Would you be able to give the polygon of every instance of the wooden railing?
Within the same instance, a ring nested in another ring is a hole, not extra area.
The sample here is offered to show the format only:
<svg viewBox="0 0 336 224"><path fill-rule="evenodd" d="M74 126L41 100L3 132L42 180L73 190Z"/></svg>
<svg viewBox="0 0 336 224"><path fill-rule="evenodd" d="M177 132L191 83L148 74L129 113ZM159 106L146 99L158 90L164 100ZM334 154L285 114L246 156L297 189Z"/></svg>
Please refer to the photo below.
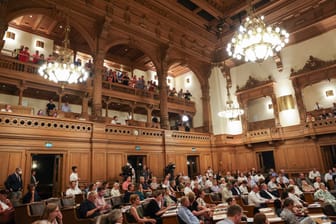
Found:
<svg viewBox="0 0 336 224"><path fill-rule="evenodd" d="M13 58L1 55L0 56L0 68L2 68L20 72L24 72L38 75L38 73L39 65L34 64L30 63L25 63Z"/></svg>

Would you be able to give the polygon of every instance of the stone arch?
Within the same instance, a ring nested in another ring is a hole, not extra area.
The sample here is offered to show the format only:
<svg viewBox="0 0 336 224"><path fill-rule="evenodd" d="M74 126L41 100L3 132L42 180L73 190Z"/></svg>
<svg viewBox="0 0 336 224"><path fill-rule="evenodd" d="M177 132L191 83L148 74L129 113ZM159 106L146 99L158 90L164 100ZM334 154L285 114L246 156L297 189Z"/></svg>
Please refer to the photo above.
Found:
<svg viewBox="0 0 336 224"><path fill-rule="evenodd" d="M66 18L62 18L61 14L54 9L31 7L33 8L29 8L14 10L8 13L4 19L7 24L14 19L20 16L27 14L43 14L41 15L49 16L54 15L54 17L53 18L57 20L61 19L65 19ZM87 42L91 52L94 52L95 46L95 42L93 38L91 38L90 34L78 23L76 21L76 17L69 15L70 26L75 28L82 36L86 42Z"/></svg>

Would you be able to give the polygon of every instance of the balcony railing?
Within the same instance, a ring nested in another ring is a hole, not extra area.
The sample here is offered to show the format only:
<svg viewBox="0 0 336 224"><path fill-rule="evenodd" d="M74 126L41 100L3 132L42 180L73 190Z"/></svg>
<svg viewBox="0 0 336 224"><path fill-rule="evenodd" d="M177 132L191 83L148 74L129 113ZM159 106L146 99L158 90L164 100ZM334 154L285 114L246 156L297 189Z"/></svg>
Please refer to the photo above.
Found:
<svg viewBox="0 0 336 224"><path fill-rule="evenodd" d="M0 68L2 68L20 72L24 72L38 75L38 73L39 65L34 64L30 63L25 63L13 58L1 55L0 56Z"/></svg>

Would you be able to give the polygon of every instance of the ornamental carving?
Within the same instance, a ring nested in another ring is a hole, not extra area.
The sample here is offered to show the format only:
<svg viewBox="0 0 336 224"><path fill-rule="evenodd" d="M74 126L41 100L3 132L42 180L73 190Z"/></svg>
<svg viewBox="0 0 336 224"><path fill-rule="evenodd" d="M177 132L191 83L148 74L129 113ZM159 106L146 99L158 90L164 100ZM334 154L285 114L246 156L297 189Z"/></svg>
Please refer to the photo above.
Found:
<svg viewBox="0 0 336 224"><path fill-rule="evenodd" d="M332 65L336 63L336 60L324 61L315 57L311 56L309 58L302 69L298 70L299 71L294 71L294 69L291 69L291 76L293 76L302 73L319 69Z"/></svg>
<svg viewBox="0 0 336 224"><path fill-rule="evenodd" d="M237 84L237 92L240 91L241 91L254 88L266 84L273 82L272 77L270 76L268 76L268 80L259 80L251 76L249 76L249 78L246 82L246 83L243 87L239 87Z"/></svg>

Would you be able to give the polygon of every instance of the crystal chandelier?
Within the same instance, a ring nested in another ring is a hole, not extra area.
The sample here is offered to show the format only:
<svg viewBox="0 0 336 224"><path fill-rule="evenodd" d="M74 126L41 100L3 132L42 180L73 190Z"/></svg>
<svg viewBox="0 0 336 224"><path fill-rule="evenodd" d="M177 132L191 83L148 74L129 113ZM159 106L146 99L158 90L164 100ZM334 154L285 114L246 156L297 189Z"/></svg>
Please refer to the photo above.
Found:
<svg viewBox="0 0 336 224"><path fill-rule="evenodd" d="M251 11L252 7L250 6L248 16L243 24L239 28L239 29L234 35L230 43L228 43L227 48L228 55L239 60L245 59L246 62L250 61L253 62L260 62L274 55L274 51L279 52L285 45L289 40L289 35L285 30L278 27L267 26L264 21L264 16L259 17L255 16Z"/></svg>
<svg viewBox="0 0 336 224"><path fill-rule="evenodd" d="M70 31L69 19L67 16L67 22L65 29L65 38L63 42L64 43L64 47L60 49L58 57L52 62L46 63L41 66L38 71L41 76L49 80L58 83L65 84L74 84L86 81L89 75L89 74L83 66L75 65L73 62L73 57L72 50L68 48L70 45L69 35Z"/></svg>

